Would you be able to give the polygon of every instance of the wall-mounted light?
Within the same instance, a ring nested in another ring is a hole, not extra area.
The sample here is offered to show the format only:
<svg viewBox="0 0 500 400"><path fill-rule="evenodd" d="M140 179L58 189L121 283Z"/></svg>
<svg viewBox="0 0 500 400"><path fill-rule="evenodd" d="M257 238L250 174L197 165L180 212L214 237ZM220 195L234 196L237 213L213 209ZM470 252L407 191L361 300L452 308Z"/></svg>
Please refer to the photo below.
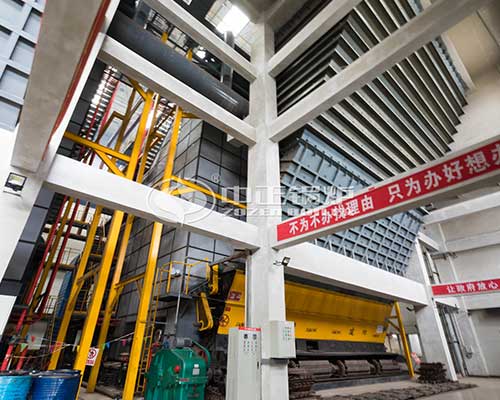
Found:
<svg viewBox="0 0 500 400"><path fill-rule="evenodd" d="M11 194L20 195L20 194L24 187L27 179L27 177L16 173L11 172L8 176L4 187L4 192L11 193Z"/></svg>
<svg viewBox="0 0 500 400"><path fill-rule="evenodd" d="M291 258L286 256L280 261L276 261L272 264L276 266L280 266L287 267L289 265Z"/></svg>

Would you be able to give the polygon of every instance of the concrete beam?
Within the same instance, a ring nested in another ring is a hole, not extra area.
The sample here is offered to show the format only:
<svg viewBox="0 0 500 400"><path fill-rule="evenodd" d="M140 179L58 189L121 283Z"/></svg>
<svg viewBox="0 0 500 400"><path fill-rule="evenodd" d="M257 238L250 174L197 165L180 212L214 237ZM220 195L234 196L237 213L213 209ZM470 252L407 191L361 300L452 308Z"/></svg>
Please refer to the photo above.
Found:
<svg viewBox="0 0 500 400"><path fill-rule="evenodd" d="M260 239L257 227L224 215L187 201L164 193L152 188L126 179L105 171L87 165L57 154L45 181L45 187L56 192L87 200L103 206L133 214L138 217L183 229L217 239L226 240L231 243L237 248L256 249L260 246Z"/></svg>
<svg viewBox="0 0 500 400"><path fill-rule="evenodd" d="M329 80L278 117L271 125L271 134L270 138L274 141L280 141L311 121L319 115L355 92L390 68L410 55L429 42L484 5L491 0L439 0L365 54L351 64L341 72Z"/></svg>
<svg viewBox="0 0 500 400"><path fill-rule="evenodd" d="M391 273L339 254L309 243L305 243L283 250L280 255L291 257L290 263L285 269L285 273L294 276L309 280L331 285L390 300L400 301L419 306L429 305L424 285L420 283Z"/></svg>
<svg viewBox="0 0 500 400"><path fill-rule="evenodd" d="M432 212L428 215L424 217L424 223L427 225L437 224L447 222L454 219L460 218L494 208L500 207L500 192L494 193L458 203Z"/></svg>
<svg viewBox="0 0 500 400"><path fill-rule="evenodd" d="M250 81L254 81L258 73L252 64L209 29L201 23L187 11L173 0L146 0L147 4L158 12L170 22L174 24L179 29L222 61L222 62L231 66L246 79Z"/></svg>
<svg viewBox="0 0 500 400"><path fill-rule="evenodd" d="M454 240L446 242L446 248L448 252L455 253L469 251L490 246L500 245L500 231L494 231L464 238Z"/></svg>
<svg viewBox="0 0 500 400"><path fill-rule="evenodd" d="M184 109L193 113L207 122L225 132L244 144L251 145L255 144L256 136L255 128L238 118L221 107L162 70L110 37L106 37L99 56L101 60L118 68L121 72L145 85L150 89L179 105Z"/></svg>
<svg viewBox="0 0 500 400"><path fill-rule="evenodd" d="M440 243L430 237L422 232L418 232L418 239L428 247L432 249L434 251L441 252L445 252L445 247Z"/></svg>
<svg viewBox="0 0 500 400"><path fill-rule="evenodd" d="M361 2L361 0L337 0L331 2L322 10L300 31L277 52L270 60L268 66L268 71L271 76L275 77L284 70L305 51L346 16L349 12Z"/></svg>
<svg viewBox="0 0 500 400"><path fill-rule="evenodd" d="M38 169L57 124L64 114L71 114L73 110L68 106L72 96L80 97L78 92L68 93L80 79L87 80L82 74L82 69L86 63L93 64L95 59L89 58L89 53L95 40L94 34L105 29L110 18L103 19L109 1L91 0L80 2L61 0L55 0L47 2L43 18L23 108L20 118L20 123L11 163L14 166L34 173Z"/></svg>

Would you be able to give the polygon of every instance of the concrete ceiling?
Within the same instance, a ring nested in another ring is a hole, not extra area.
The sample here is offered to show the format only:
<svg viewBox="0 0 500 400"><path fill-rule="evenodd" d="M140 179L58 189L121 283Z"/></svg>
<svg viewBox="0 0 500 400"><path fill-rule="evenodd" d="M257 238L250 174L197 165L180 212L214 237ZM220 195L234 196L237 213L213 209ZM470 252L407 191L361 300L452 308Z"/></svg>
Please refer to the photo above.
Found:
<svg viewBox="0 0 500 400"><path fill-rule="evenodd" d="M262 20L266 20L276 29L283 25L285 23L305 4L305 0L232 0L232 2L243 10L254 23Z"/></svg>
<svg viewBox="0 0 500 400"><path fill-rule="evenodd" d="M473 81L477 80L486 72L499 66L500 62L500 2L494 1L477 13L473 14L451 29L448 34Z"/></svg>

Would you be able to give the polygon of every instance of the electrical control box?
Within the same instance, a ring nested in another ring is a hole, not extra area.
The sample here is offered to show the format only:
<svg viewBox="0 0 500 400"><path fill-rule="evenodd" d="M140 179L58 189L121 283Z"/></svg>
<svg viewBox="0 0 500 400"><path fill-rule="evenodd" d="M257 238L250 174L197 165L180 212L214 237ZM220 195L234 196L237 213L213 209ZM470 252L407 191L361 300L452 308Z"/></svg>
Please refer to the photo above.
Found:
<svg viewBox="0 0 500 400"><path fill-rule="evenodd" d="M226 400L255 400L257 394L261 393L261 331L257 328L238 327L229 329L228 358L226 384Z"/></svg>
<svg viewBox="0 0 500 400"><path fill-rule="evenodd" d="M269 357L276 359L287 359L296 357L295 334L295 326L293 321L270 321L267 325L264 334L269 337L267 338L269 345Z"/></svg>

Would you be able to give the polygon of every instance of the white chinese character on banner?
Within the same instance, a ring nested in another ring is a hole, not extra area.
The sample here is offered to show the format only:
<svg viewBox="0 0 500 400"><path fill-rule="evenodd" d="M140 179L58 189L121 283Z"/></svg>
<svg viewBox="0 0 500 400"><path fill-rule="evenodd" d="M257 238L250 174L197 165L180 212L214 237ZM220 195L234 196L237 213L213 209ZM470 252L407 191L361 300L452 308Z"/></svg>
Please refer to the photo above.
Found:
<svg viewBox="0 0 500 400"><path fill-rule="evenodd" d="M421 193L421 188L420 181L411 177L405 180L405 187L408 188L407 196L410 196L414 194L418 194Z"/></svg>
<svg viewBox="0 0 500 400"><path fill-rule="evenodd" d="M309 230L309 223L307 218L306 217L302 217L300 220L300 232L304 232Z"/></svg>
<svg viewBox="0 0 500 400"><path fill-rule="evenodd" d="M321 223L324 225L329 225L332 219L332 215L329 211L328 209L323 209L321 212Z"/></svg>
<svg viewBox="0 0 500 400"><path fill-rule="evenodd" d="M314 212L310 217L310 224L312 228L316 229L320 224L319 212Z"/></svg>
<svg viewBox="0 0 500 400"><path fill-rule="evenodd" d="M297 225L298 221L291 221L289 225L289 233L293 235L297 233L298 231L298 227Z"/></svg>
<svg viewBox="0 0 500 400"><path fill-rule="evenodd" d="M491 280L488 284L488 288L491 290L495 290L499 288L499 286L496 282L492 281Z"/></svg>
<svg viewBox="0 0 500 400"><path fill-rule="evenodd" d="M373 210L374 208L373 197L366 195L361 199L361 208L364 213L364 211Z"/></svg>
<svg viewBox="0 0 500 400"><path fill-rule="evenodd" d="M466 290L464 285L462 284L457 284L456 287L458 293L464 293Z"/></svg>
<svg viewBox="0 0 500 400"><path fill-rule="evenodd" d="M445 178L448 183L453 181L462 179L462 172L463 168L461 165L460 160L457 160L452 162L448 164L445 164L443 168L443 173Z"/></svg>
<svg viewBox="0 0 500 400"><path fill-rule="evenodd" d="M492 153L492 159L494 163L494 165L500 165L500 144L498 143L497 143L491 153Z"/></svg>
<svg viewBox="0 0 500 400"><path fill-rule="evenodd" d="M487 290L487 287L485 282L478 282L477 285L477 289L478 291L482 291Z"/></svg>
<svg viewBox="0 0 500 400"><path fill-rule="evenodd" d="M394 185L388 187L390 197L389 202L392 203L398 198L401 199L403 199L403 195L401 194L401 190L399 184L394 184Z"/></svg>
<svg viewBox="0 0 500 400"><path fill-rule="evenodd" d="M346 217L346 211L343 205L342 204L338 204L332 209L332 213L336 221L343 219Z"/></svg>
<svg viewBox="0 0 500 400"><path fill-rule="evenodd" d="M475 284L473 283L468 283L466 286L468 292L475 292L476 288L475 290Z"/></svg>
<svg viewBox="0 0 500 400"><path fill-rule="evenodd" d="M437 172L430 170L426 173L426 174L424 178L424 184L427 190L428 189L437 188L442 178Z"/></svg>
<svg viewBox="0 0 500 400"><path fill-rule="evenodd" d="M446 287L447 293L452 294L452 293L456 293L455 291L455 287L453 285L449 285Z"/></svg>
<svg viewBox="0 0 500 400"><path fill-rule="evenodd" d="M470 174L479 173L484 171L491 165L489 165L483 152L479 151L475 153L467 156L465 161Z"/></svg>
<svg viewBox="0 0 500 400"><path fill-rule="evenodd" d="M346 211L347 215L352 216L359 214L360 210L359 209L359 204L357 199L355 199L348 201L346 204Z"/></svg>

